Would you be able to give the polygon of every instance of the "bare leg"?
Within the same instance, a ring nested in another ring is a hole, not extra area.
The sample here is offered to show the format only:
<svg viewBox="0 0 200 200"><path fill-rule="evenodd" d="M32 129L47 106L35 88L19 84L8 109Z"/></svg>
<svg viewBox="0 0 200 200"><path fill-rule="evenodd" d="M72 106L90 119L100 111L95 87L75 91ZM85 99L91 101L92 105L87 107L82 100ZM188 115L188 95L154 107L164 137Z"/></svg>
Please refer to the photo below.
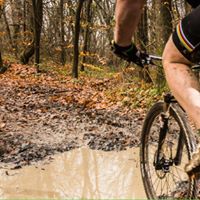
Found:
<svg viewBox="0 0 200 200"><path fill-rule="evenodd" d="M117 2L115 12L116 23L115 28L114 35L114 39L117 44L123 47L127 46L131 44L133 34L136 28L139 21L142 10L144 4L144 0L117 0Z"/></svg>
<svg viewBox="0 0 200 200"><path fill-rule="evenodd" d="M185 58L183 56L177 49L172 40L172 38L170 38L165 48L163 55L163 64L168 84L173 94L177 100L185 110L195 123L197 128L200 129L200 87L199 83L197 79L190 68L191 63Z"/></svg>

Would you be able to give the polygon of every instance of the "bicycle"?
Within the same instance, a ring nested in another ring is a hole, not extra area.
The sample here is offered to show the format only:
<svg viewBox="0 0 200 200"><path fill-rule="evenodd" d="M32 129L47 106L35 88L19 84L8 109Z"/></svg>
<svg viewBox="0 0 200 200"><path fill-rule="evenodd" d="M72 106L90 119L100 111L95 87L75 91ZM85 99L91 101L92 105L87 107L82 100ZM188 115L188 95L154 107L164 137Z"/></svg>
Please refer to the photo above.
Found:
<svg viewBox="0 0 200 200"><path fill-rule="evenodd" d="M140 156L140 166L143 183L147 198L152 199L166 199L185 198L189 199L198 197L198 182L194 176L190 177L185 173L184 168L185 164L191 159L192 152L194 152L196 147L196 141L182 107L178 103L174 97L168 92L164 97L163 101L156 102L150 109L147 114L143 124L141 137ZM161 57L150 55L148 59L142 62L145 65L153 64L154 60L162 61ZM196 68L200 68L200 66L196 66Z"/></svg>

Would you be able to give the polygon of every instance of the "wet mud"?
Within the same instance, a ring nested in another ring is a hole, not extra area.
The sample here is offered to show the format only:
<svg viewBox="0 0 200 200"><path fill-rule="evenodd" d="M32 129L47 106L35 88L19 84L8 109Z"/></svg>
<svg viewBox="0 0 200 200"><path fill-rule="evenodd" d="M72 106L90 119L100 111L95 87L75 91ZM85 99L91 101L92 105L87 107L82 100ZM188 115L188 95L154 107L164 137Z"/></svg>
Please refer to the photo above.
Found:
<svg viewBox="0 0 200 200"><path fill-rule="evenodd" d="M141 179L139 168L138 156L139 154L138 149L133 148L125 151L115 152L109 152L93 150L86 148L80 148L64 153L53 156L50 162L46 159L33 165L24 167L22 169L14 170L10 170L5 167L0 170L1 175L0 190L0 196L3 198L17 198L19 199L24 198L45 199L49 198L54 199L67 199L65 198L74 199L146 199Z"/></svg>
<svg viewBox="0 0 200 200"><path fill-rule="evenodd" d="M93 109L75 104L70 104L58 100L54 101L55 96L61 92L58 88L39 86L12 87L5 85L0 92L0 96L4 98L0 104L0 162L15 164L16 169L24 165L28 165L36 161L41 160L48 156L52 155L58 152L64 152L79 148L86 147L96 150L111 151L122 151L139 145L139 141L143 117L141 117L141 113L124 113L124 111L119 108L113 109Z"/></svg>
<svg viewBox="0 0 200 200"><path fill-rule="evenodd" d="M125 199L144 198L145 196L140 178L138 159L138 152L134 149L139 146L141 127L144 115L138 112L131 112L119 106L103 109L89 107L67 99L72 99L73 95L67 89L41 84L27 84L18 85L14 80L0 80L1 87L0 94L0 172L1 176L0 187L0 198L84 198L101 199L99 198Z"/></svg>

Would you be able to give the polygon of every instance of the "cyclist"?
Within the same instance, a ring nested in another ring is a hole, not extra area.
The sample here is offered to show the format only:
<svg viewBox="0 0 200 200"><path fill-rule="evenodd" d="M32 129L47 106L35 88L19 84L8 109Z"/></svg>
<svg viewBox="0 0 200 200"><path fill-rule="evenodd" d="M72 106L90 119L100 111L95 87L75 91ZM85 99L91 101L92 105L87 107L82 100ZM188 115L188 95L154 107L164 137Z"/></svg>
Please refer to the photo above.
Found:
<svg viewBox="0 0 200 200"><path fill-rule="evenodd" d="M168 84L173 94L178 101L195 123L200 134L200 85L197 79L191 69L191 64L200 62L200 0L186 0L193 8L192 12L180 21L175 30L170 37L165 47L163 55L163 66ZM116 0L116 4L115 15L116 21L114 33L114 40L112 43L112 51L118 56L128 61L132 61L141 66L141 58L145 56L145 54L141 53L132 42L132 37L140 18L145 0ZM200 148L193 156L190 162L186 165L185 169L187 173L191 173L200 166Z"/></svg>

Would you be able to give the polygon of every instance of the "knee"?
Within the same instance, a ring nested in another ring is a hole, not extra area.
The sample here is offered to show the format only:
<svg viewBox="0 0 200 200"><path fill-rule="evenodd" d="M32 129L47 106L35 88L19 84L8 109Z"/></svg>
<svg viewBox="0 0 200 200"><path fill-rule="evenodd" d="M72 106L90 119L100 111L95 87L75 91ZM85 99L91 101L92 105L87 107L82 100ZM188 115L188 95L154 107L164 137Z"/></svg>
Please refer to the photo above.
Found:
<svg viewBox="0 0 200 200"><path fill-rule="evenodd" d="M164 49L162 57L163 60L162 61L163 66L165 70L169 67L171 63L173 63L189 65L191 64L190 61L187 60L179 51L176 47L172 39L172 37L170 37Z"/></svg>

